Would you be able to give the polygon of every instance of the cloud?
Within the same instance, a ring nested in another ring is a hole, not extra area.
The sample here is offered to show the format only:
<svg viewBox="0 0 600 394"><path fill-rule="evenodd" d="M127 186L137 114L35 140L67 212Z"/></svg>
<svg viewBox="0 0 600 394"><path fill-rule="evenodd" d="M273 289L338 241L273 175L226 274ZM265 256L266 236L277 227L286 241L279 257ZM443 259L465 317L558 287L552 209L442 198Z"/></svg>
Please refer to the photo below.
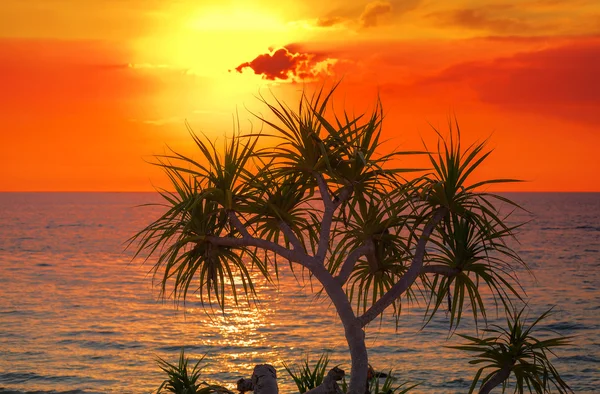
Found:
<svg viewBox="0 0 600 394"><path fill-rule="evenodd" d="M377 0L366 4L364 7L347 6L346 8L340 8L326 16L319 17L309 23L318 28L329 28L341 26L354 30L370 28L379 26L384 18L389 18L394 10L397 13L403 13L412 10L418 6L422 0L405 0L401 1L395 0L389 1L381 0Z"/></svg>
<svg viewBox="0 0 600 394"><path fill-rule="evenodd" d="M590 42L576 42L570 45L533 52L518 54L511 58L499 59L491 65L491 69L480 69L479 74L492 74L485 77L480 77L476 87L482 101L501 106L521 110L538 112L585 122L590 121L600 124L600 116L597 110L600 106L600 81L597 77L597 72L600 68L600 40L596 39Z"/></svg>
<svg viewBox="0 0 600 394"><path fill-rule="evenodd" d="M240 73L245 69L249 68L253 70L255 74L260 75L265 79L270 80L310 80L329 72L331 66L336 60L327 58L324 54L318 53L298 52L294 50L300 47L293 44L287 47L280 48L269 53L258 55L253 61L242 63L234 69Z"/></svg>
<svg viewBox="0 0 600 394"><path fill-rule="evenodd" d="M529 25L514 18L491 17L481 10L475 9L467 9L463 10L459 10L453 13L452 18L454 23L463 26L475 29L487 29L500 32L523 32L529 30Z"/></svg>
<svg viewBox="0 0 600 394"><path fill-rule="evenodd" d="M391 3L387 1L373 1L375 2L368 3L359 18L359 22L361 27L365 28L374 27L378 25L380 18L391 13L393 8Z"/></svg>
<svg viewBox="0 0 600 394"><path fill-rule="evenodd" d="M71 112L80 111L98 111L100 106L110 107L121 101L145 96L154 91L156 85L143 75L130 67L125 56L100 42L92 41L75 41L31 39L7 39L0 39L0 107L0 111L31 111L58 114L62 108L68 108Z"/></svg>
<svg viewBox="0 0 600 394"><path fill-rule="evenodd" d="M453 26L460 27L472 30L482 30L500 34L530 34L534 31L538 32L556 28L555 26L542 21L534 15L527 12L527 9L516 9L513 5L503 4L492 5L475 8L469 8L431 13L427 16L436 20L443 26Z"/></svg>
<svg viewBox="0 0 600 394"><path fill-rule="evenodd" d="M600 81L597 77L597 72L600 68L600 37L580 37L575 40L550 47L522 52L485 61L473 61L457 63L433 74L416 79L409 84L390 84L383 89L394 94L411 94L428 96L440 94L452 95L455 101L471 96L477 101L510 110L554 116L576 122L600 124L600 116L597 109L600 108Z"/></svg>
<svg viewBox="0 0 600 394"><path fill-rule="evenodd" d="M347 22L347 19L343 17L337 16L330 16L328 17L321 17L316 20L315 25L318 27L330 27L341 24Z"/></svg>

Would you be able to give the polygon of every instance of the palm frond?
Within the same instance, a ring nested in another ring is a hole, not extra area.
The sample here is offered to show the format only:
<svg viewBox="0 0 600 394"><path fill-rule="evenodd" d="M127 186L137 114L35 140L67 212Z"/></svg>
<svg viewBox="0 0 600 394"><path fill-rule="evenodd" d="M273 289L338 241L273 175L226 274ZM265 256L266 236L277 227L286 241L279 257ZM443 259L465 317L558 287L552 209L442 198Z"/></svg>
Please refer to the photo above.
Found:
<svg viewBox="0 0 600 394"><path fill-rule="evenodd" d="M507 328L495 325L482 331L490 336L482 339L465 335L458 334L469 342L467 344L449 347L475 354L475 358L469 363L484 365L477 371L469 392L473 393L480 380L482 388L501 371L510 371L506 379L498 384L502 384L505 389L509 380L509 376L514 378L516 382L515 392L522 392L526 386L530 391L539 394L549 393L554 388L560 393L568 394L573 392L566 382L562 379L549 358L555 348L570 344L571 337L565 336L559 336L541 340L534 336L534 332L539 323L551 314L552 309L545 312L528 325L524 314L526 306L520 310L508 309L506 318Z"/></svg>
<svg viewBox="0 0 600 394"><path fill-rule="evenodd" d="M487 141L475 143L465 148L461 146L460 129L456 121L450 124L449 138L444 139L439 131L434 128L439 137L437 153L428 153L434 171L420 179L420 212L427 212L436 207L445 207L449 212L436 229L431 239L432 247L427 252L427 265L444 268L453 275L436 274L432 277L422 274L422 281L429 292L426 325L447 299L450 318L450 329L456 328L460 322L464 309L468 304L476 323L481 318L485 321L487 316L482 289L489 290L496 306L500 305L511 309L513 300L520 300L523 292L516 274L517 269L529 270L527 265L509 245L514 239L514 231L522 225L509 224L510 214L502 213L497 202L516 209L522 209L519 205L504 197L480 191L481 187L491 183L517 182L511 179L469 183L470 178L492 153L485 148Z"/></svg>

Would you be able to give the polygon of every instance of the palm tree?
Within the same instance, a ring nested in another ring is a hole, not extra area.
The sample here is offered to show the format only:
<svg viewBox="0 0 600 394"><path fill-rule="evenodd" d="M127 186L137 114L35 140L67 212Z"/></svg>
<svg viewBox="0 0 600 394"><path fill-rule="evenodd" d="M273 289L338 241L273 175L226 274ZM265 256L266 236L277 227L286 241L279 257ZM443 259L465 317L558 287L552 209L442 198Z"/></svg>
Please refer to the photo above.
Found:
<svg viewBox="0 0 600 394"><path fill-rule="evenodd" d="M412 169L394 167L396 157L425 152L403 152L381 153L382 107L378 100L373 113L356 116L328 114L336 84L329 92L321 88L311 96L303 94L295 110L275 98L271 101L261 98L276 121L256 115L270 132L245 135L238 132L225 145L222 153L205 137L190 132L201 156L201 161L175 152L157 158L157 163L171 179L172 190L160 190L165 202L165 213L133 237L138 253L156 257L154 273L161 276L163 294L167 296L167 285L172 286L171 294L177 299L184 299L190 290L197 292L203 305L217 305L224 309L227 292L237 302L240 291L247 296L254 295L254 285L249 270L254 265L267 279L278 272L278 262L287 261L293 269L307 270L331 300L342 323L352 361L349 391L363 394L367 380L368 357L363 328L389 308L397 317L404 301L427 294L428 314L433 315L446 298L450 301L451 327L459 324L465 303L470 304L475 321L486 317L480 287L490 288L497 302L508 308L521 297L514 267L526 265L505 241L514 231L497 207L499 203L517 206L506 198L480 191L486 185L515 181L506 179L469 183L470 176L489 155L483 142L462 149L458 124L451 126L449 142L441 138L436 152L428 153L433 170L409 181L403 176ZM275 146L259 149L259 142L267 137L277 139ZM414 291L418 286L426 291Z"/></svg>

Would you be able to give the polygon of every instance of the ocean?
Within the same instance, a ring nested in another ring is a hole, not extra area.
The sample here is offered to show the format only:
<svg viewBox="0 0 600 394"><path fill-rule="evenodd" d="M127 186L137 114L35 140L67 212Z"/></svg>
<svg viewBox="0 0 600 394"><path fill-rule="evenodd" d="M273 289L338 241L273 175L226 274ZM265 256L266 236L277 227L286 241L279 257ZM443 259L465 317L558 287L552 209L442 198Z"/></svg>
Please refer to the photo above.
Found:
<svg viewBox="0 0 600 394"><path fill-rule="evenodd" d="M175 363L183 345L192 361L205 355L202 379L234 388L237 378L250 377L254 364L269 363L277 367L280 392L297 392L282 363L297 365L308 357L314 362L325 351L330 353L331 366L339 364L349 371L348 349L333 307L324 299L314 297L313 284L299 272L282 271L277 287L258 280L258 300L228 306L224 312L204 310L193 295L183 305L159 298L159 288L151 276L152 261L131 260L132 252L124 249L127 239L159 215L158 207L136 207L159 199L155 193L0 193L0 392L43 391L78 393L154 393L164 378L155 360L159 357ZM600 193L515 193L507 195L530 212L516 212L516 219L530 222L519 230L517 249L535 276L518 271L534 317L554 305L555 312L541 327L574 337L572 344L557 350L554 365L576 393L599 393L600 389ZM423 328L423 303L404 308L397 328L391 316L373 322L366 331L371 365L380 372L392 369L399 382L406 380L420 384L413 393L466 393L475 371L467 355L447 347L463 341L448 330L449 318L441 311L430 324ZM469 334L476 332L468 314L456 333ZM503 322L503 312L488 305L490 322Z"/></svg>

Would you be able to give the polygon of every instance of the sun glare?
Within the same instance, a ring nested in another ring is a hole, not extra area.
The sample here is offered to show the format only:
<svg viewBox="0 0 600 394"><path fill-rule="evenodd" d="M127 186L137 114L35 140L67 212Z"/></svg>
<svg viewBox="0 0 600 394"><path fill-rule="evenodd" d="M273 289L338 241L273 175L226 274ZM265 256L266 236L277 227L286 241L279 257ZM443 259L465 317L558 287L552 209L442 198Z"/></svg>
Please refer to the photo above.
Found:
<svg viewBox="0 0 600 394"><path fill-rule="evenodd" d="M197 12L195 16L191 17L187 24L189 28L200 31L238 31L242 32L255 31L277 31L284 32L286 29L286 24L279 20L273 15L255 10L249 9L242 10L236 9L229 12L224 12L220 10L203 11Z"/></svg>
<svg viewBox="0 0 600 394"><path fill-rule="evenodd" d="M239 64L252 60L259 54L267 52L270 48L282 46L297 39L300 28L287 23L280 17L267 11L249 8L238 8L229 10L201 9L192 12L185 12L177 21L170 32L162 40L161 48L147 48L161 51L164 59L177 67L184 68L196 74L213 78L225 77Z"/></svg>

